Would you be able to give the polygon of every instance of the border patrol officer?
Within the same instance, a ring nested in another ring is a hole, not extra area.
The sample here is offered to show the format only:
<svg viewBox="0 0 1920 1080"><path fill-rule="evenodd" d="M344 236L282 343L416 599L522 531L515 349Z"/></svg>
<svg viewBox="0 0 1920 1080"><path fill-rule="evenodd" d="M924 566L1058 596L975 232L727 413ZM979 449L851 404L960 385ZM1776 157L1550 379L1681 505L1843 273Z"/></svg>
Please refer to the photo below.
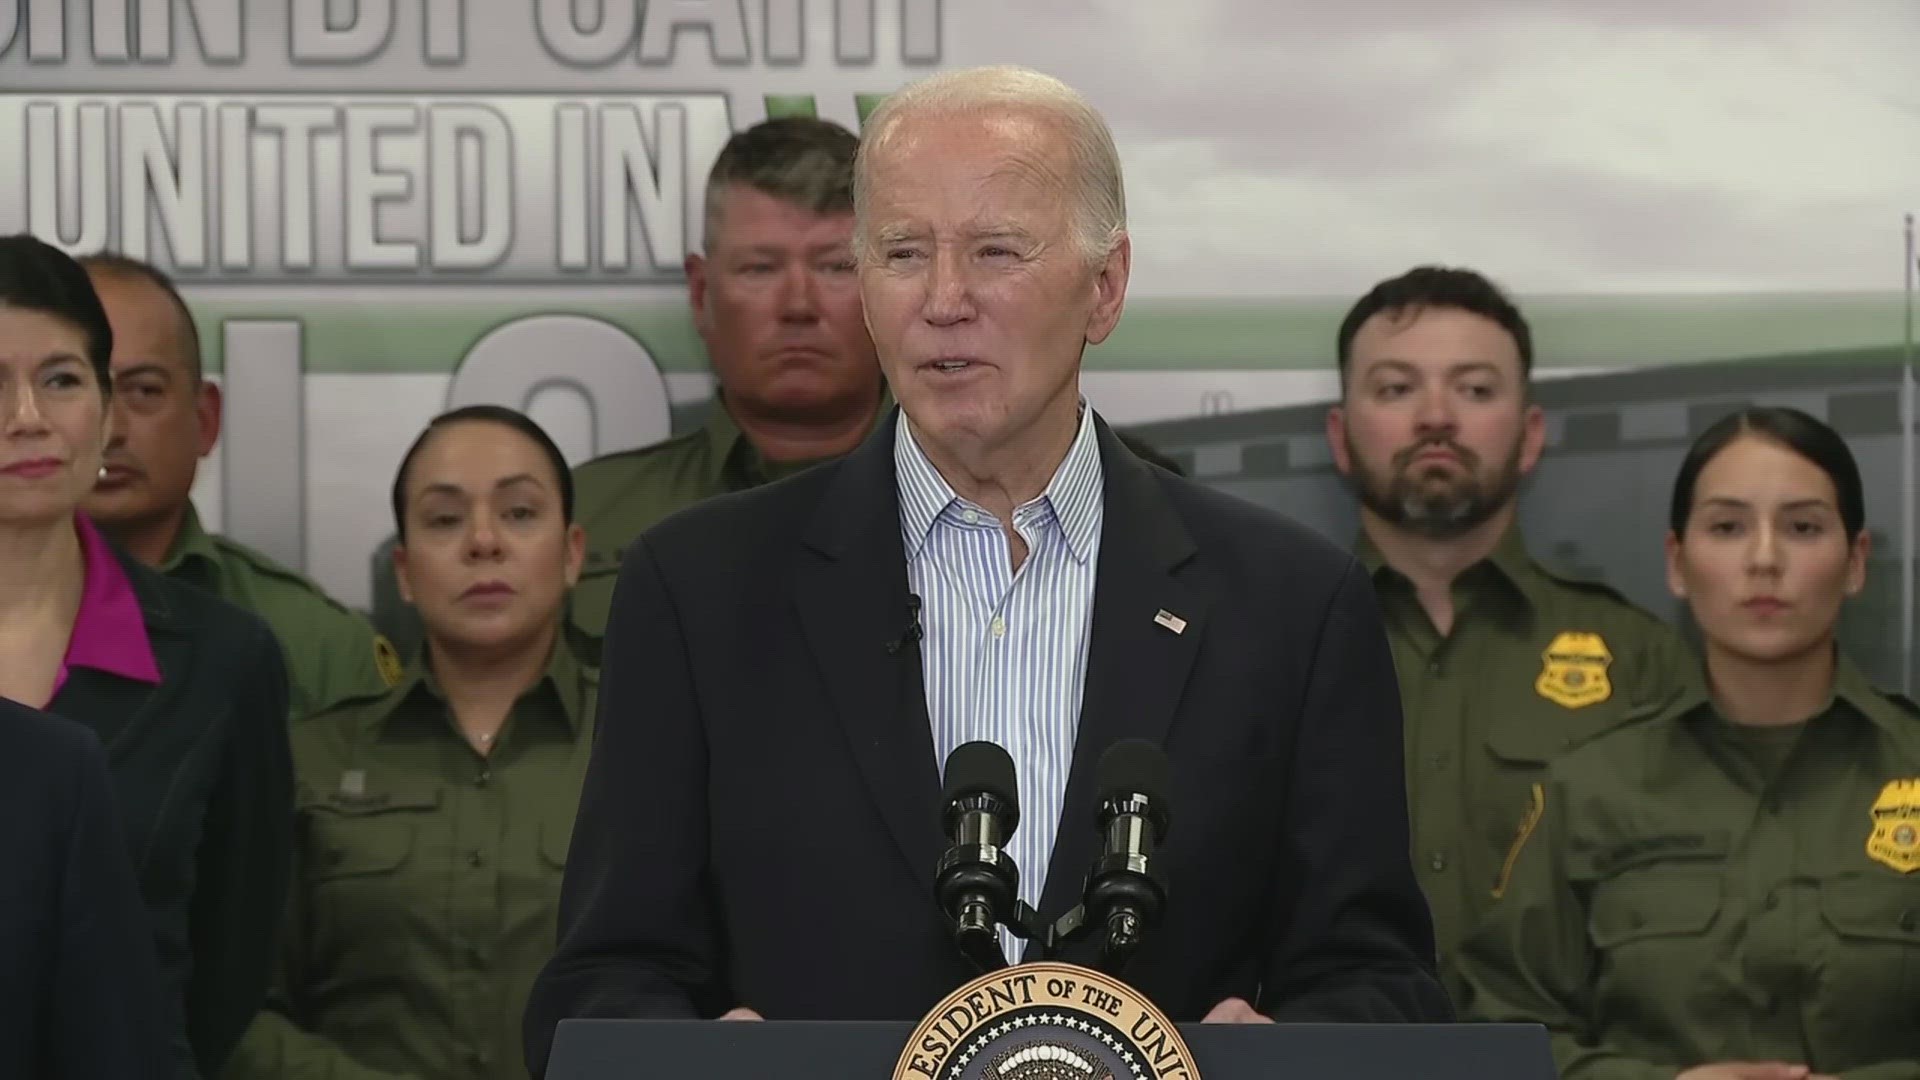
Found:
<svg viewBox="0 0 1920 1080"><path fill-rule="evenodd" d="M1842 601L1863 588L1868 544L1860 474L1842 438L1829 427L1796 410L1764 408L1729 416L1702 434L1683 465L1674 495L1668 562L1670 586L1688 602L1706 648L1705 678L1678 700L1559 758L1522 821L1506 893L1461 955L1473 1014L1482 1019L1545 1024L1567 1080L1683 1077L1687 1080L1888 1080L1919 1076L1920 880L1920 715L1909 702L1878 692L1835 648Z"/></svg>
<svg viewBox="0 0 1920 1080"><path fill-rule="evenodd" d="M591 751L598 677L562 623L566 590L577 578L584 546L564 457L539 427L519 413L483 404L438 418L409 452L394 486L401 585L423 616L428 643L393 690L344 702L293 729L298 785L296 875L275 992L245 1039L227 1076L503 1080L524 1077L520 1020L529 987L555 945L559 892L580 788Z"/></svg>
<svg viewBox="0 0 1920 1080"><path fill-rule="evenodd" d="M82 259L113 327L114 424L103 476L85 508L108 536L142 563L260 615L272 629L285 655L290 685L290 712L296 719L345 698L385 690L399 675L398 657L367 620L331 598L302 575L235 541L206 533L189 498L199 459L213 449L220 428L221 398L217 384L202 379L200 344L190 313L167 275L147 263L117 255L102 254Z"/></svg>
<svg viewBox="0 0 1920 1080"><path fill-rule="evenodd" d="M603 635L622 552L640 533L664 517L706 499L772 482L848 452L893 410L864 321L852 267L852 166L858 138L830 121L790 116L766 121L733 135L710 171L706 193L705 254L690 253L685 261L691 313L718 386L703 426L652 446L602 456L576 468L580 521L589 537L585 569L571 601L573 627L594 640ZM382 611L382 623L407 653L418 636L417 618ZM1128 436L1121 436L1139 456L1177 472L1177 464ZM392 593L377 581L376 595Z"/></svg>
<svg viewBox="0 0 1920 1080"><path fill-rule="evenodd" d="M1520 812L1552 757L1678 691L1691 661L1675 632L1604 585L1550 573L1529 556L1516 524L1516 490L1543 450L1545 418L1528 396L1533 342L1521 312L1489 281L1469 270L1423 267L1377 285L1346 315L1338 339L1343 395L1327 419L1334 461L1360 497L1362 531L1355 553L1372 572L1394 654L1406 721L1404 739L1415 864L1433 912L1442 970L1455 994L1461 989L1450 962L1459 938L1489 904Z"/></svg>
<svg viewBox="0 0 1920 1080"><path fill-rule="evenodd" d="M887 411L882 378L864 323L852 253L852 166L858 138L832 121L786 116L735 133L717 158L707 181L704 254L690 253L685 261L691 312L716 379L717 394L704 427L647 448L601 457L577 469L581 521L589 538L588 560L572 604L575 625L596 638L603 632L622 550L647 527L675 511L716 495L760 485L845 453L861 442Z"/></svg>

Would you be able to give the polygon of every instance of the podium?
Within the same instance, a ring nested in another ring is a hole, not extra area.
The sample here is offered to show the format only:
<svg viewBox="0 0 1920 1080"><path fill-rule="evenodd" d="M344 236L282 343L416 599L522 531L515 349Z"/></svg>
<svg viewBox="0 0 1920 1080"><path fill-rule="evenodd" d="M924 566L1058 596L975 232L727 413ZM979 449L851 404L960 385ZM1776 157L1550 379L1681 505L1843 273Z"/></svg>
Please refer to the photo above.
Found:
<svg viewBox="0 0 1920 1080"><path fill-rule="evenodd" d="M547 1080L762 1080L889 1080L915 1025L889 1022L767 1022L567 1020L558 1025ZM1557 1080L1546 1029L1535 1025L1179 1025L1178 1030L1190 1048L1200 1080L1407 1080Z"/></svg>

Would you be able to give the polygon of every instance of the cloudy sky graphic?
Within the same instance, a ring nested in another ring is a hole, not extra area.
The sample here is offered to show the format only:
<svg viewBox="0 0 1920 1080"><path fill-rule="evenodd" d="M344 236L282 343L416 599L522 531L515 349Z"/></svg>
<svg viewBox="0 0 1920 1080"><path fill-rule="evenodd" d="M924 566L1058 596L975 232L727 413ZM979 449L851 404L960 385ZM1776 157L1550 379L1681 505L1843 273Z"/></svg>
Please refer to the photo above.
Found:
<svg viewBox="0 0 1920 1080"><path fill-rule="evenodd" d="M23 66L18 43L0 59L0 89L141 90L469 93L729 91L737 125L760 118L764 93L816 93L825 114L852 122L852 94L887 90L929 69L900 59L902 3L939 8L941 66L1015 61L1040 67L1083 89L1114 124L1126 166L1136 250L1135 297L1346 295L1420 260L1472 263L1526 294L1900 290L1902 218L1920 202L1920 3L1897 0L1100 0L736 0L747 25L745 63L715 63L703 30L679 34L671 64L647 66L628 54L602 67L567 68L542 46L534 13L574 9L582 22L636 0L511 0L467 6L465 63L431 68L422 63L422 3L359 0L358 10L393 8L393 31L380 58L360 65L297 66L288 59L288 0L245 0L247 61L209 66L190 54L190 5L174 4L181 55L171 64ZM767 12L803 11L808 50L800 64L768 64L764 52ZM875 57L852 65L835 61L835 18L866 5L876 13ZM639 21L704 7L732 12L734 0L649 1ZM84 5L72 3L69 38L84 40Z"/></svg>

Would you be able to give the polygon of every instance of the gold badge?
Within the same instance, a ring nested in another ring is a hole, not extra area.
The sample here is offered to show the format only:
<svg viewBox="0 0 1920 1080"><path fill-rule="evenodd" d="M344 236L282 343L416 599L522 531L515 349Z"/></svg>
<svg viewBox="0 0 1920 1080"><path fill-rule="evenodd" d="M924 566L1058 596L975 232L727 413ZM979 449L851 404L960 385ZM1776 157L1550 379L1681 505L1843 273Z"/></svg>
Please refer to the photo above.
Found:
<svg viewBox="0 0 1920 1080"><path fill-rule="evenodd" d="M1536 680L1535 689L1543 697L1571 710L1603 702L1612 696L1608 668L1613 657L1603 639L1597 633L1564 631L1554 638L1543 653L1543 668Z"/></svg>
<svg viewBox="0 0 1920 1080"><path fill-rule="evenodd" d="M399 684L403 674L403 666L396 649L388 638L382 634L376 634L374 640L374 657L377 670L389 688Z"/></svg>
<svg viewBox="0 0 1920 1080"><path fill-rule="evenodd" d="M1175 1026L1136 990L1098 971L1067 964L1045 962L1020 965L988 973L961 987L937 1005L916 1028L892 1075L899 1080L1198 1080L1191 1056Z"/></svg>
<svg viewBox="0 0 1920 1080"><path fill-rule="evenodd" d="M1874 827L1866 843L1866 853L1875 861L1903 874L1911 873L1920 868L1920 779L1905 779L1886 783L1872 807L1871 812Z"/></svg>

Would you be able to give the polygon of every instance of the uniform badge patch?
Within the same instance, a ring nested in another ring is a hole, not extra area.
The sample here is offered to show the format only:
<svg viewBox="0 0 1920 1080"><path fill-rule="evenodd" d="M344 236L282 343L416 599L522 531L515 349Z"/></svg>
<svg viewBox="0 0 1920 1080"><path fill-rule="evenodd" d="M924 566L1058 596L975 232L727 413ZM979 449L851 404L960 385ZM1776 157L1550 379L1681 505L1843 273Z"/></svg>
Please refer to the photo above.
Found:
<svg viewBox="0 0 1920 1080"><path fill-rule="evenodd" d="M1613 658L1605 642L1598 633L1563 631L1555 637L1543 652L1543 667L1535 683L1536 692L1544 698L1569 709L1575 709L1603 702L1610 698L1612 689L1607 671Z"/></svg>
<svg viewBox="0 0 1920 1080"><path fill-rule="evenodd" d="M1871 808L1873 829L1866 843L1866 854L1875 861L1903 874L1909 874L1920 868L1920 778L1891 781L1885 785Z"/></svg>
<svg viewBox="0 0 1920 1080"><path fill-rule="evenodd" d="M389 688L399 684L403 674L403 666L396 649L389 639L384 634L376 634L374 640L374 657L377 670Z"/></svg>

